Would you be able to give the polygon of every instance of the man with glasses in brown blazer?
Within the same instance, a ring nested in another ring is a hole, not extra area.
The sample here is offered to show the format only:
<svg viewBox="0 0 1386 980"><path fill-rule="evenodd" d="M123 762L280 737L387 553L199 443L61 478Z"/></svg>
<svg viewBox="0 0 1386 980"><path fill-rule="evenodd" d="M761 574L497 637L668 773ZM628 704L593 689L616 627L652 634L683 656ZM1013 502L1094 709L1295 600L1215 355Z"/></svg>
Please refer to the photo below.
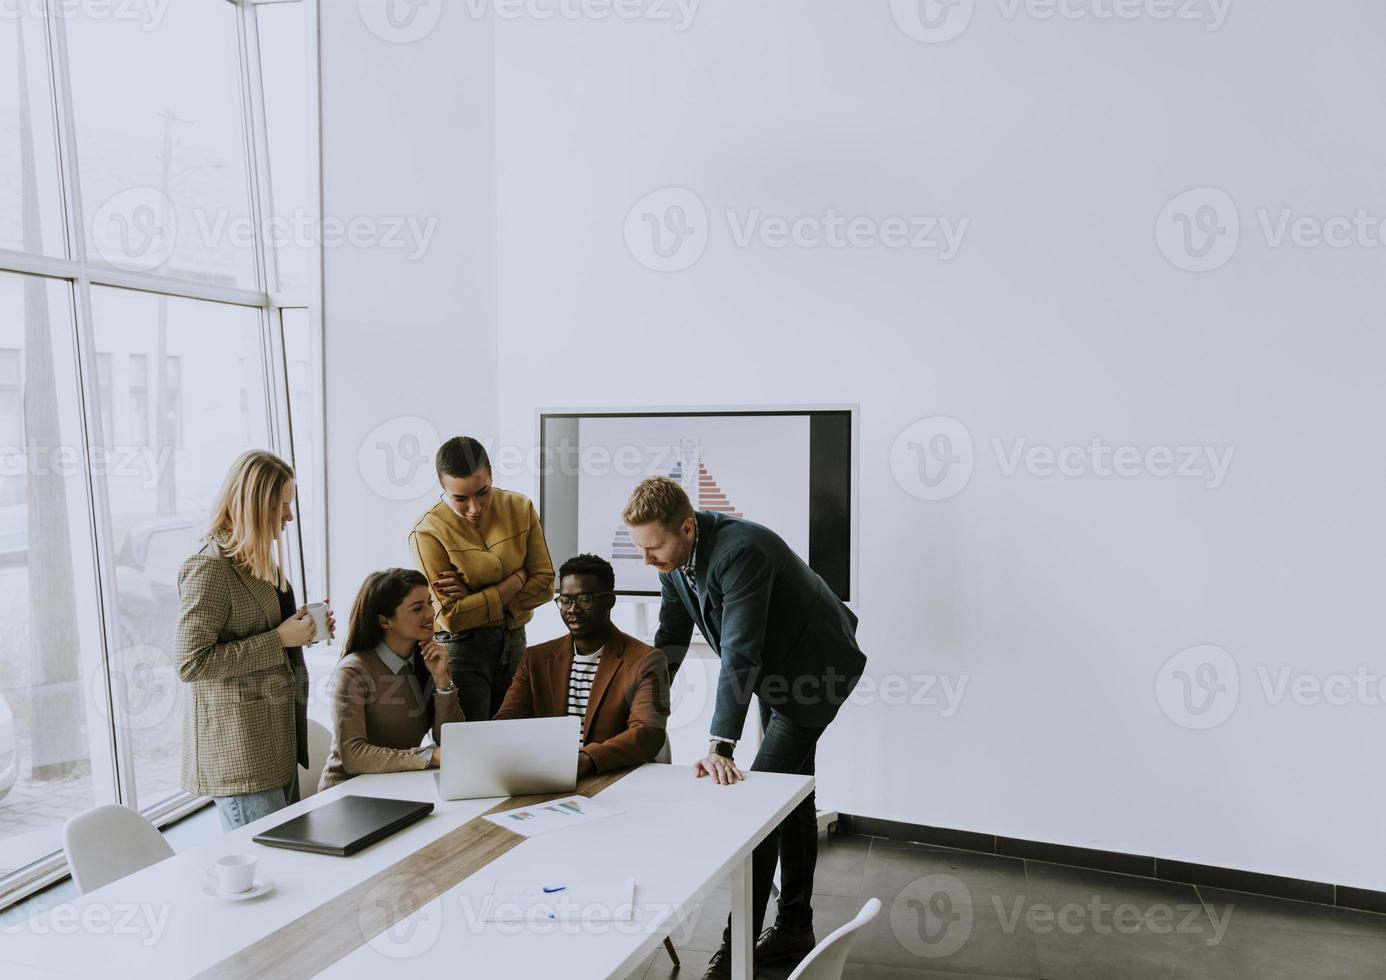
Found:
<svg viewBox="0 0 1386 980"><path fill-rule="evenodd" d="M572 715L582 719L578 763L578 776L632 767L654 760L664 745L669 708L668 664L664 653L618 630L610 620L615 601L614 570L606 560L593 555L580 555L565 562L558 571L560 590L555 599L568 631L564 636L527 648L495 720Z"/></svg>

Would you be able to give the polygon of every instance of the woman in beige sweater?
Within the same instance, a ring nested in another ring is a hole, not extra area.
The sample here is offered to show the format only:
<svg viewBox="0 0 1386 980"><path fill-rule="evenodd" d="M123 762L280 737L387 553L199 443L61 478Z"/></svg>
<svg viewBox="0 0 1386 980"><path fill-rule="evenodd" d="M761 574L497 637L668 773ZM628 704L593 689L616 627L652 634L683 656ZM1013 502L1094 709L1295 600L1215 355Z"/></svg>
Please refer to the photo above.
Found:
<svg viewBox="0 0 1386 980"><path fill-rule="evenodd" d="M333 744L318 787L324 789L359 774L419 770L441 765L441 725L464 720L450 671L446 649L433 639L434 613L426 577L414 570L393 568L371 574L362 585L352 611L344 652L333 677ZM434 746L419 748L424 736L431 732Z"/></svg>

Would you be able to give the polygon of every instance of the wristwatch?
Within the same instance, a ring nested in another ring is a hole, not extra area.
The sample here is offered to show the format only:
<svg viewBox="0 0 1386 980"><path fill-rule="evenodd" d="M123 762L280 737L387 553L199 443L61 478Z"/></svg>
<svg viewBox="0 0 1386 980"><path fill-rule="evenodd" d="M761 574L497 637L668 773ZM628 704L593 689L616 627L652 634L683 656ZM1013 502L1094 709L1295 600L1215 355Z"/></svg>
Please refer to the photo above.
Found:
<svg viewBox="0 0 1386 980"><path fill-rule="evenodd" d="M736 743L731 741L715 739L710 742L710 754L719 756L728 759L732 759Z"/></svg>

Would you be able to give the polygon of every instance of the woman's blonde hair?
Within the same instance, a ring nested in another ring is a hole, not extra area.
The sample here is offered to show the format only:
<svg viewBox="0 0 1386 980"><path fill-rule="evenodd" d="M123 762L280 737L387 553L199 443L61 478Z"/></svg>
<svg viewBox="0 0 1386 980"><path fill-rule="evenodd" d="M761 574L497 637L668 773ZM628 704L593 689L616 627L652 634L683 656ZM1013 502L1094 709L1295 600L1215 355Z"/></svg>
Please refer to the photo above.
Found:
<svg viewBox="0 0 1386 980"><path fill-rule="evenodd" d="M283 588L286 582L280 498L285 485L294 478L294 470L279 457L267 451L251 450L241 455L232 465L212 511L211 522L205 537L219 546L225 555L256 577Z"/></svg>

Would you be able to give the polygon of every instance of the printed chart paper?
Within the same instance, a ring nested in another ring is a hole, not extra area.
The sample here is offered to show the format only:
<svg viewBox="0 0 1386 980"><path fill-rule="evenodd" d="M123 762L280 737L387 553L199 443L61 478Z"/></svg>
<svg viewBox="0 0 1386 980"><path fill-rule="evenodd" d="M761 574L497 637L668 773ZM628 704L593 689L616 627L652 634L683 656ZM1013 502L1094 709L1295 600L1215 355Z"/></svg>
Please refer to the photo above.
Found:
<svg viewBox="0 0 1386 980"><path fill-rule="evenodd" d="M576 795L549 802L493 814L486 815L485 819L525 837L530 837L547 832L580 825L619 814L625 812L585 797Z"/></svg>

